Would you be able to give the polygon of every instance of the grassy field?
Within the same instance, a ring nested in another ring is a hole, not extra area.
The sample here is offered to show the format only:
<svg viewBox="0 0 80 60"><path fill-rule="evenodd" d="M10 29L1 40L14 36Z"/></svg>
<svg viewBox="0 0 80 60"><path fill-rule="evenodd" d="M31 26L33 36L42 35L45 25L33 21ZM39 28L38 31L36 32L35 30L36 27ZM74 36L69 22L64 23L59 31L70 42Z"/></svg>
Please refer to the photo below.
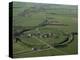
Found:
<svg viewBox="0 0 80 60"><path fill-rule="evenodd" d="M75 5L63 5L49 4L33 3L17 2L13 2L13 57L15 58L28 57L32 57L47 56L64 55L76 54L78 53L77 49L78 51L77 44L78 41L77 37L79 36L75 35L73 36L71 33L75 32L78 33L78 29L77 14L77 6ZM63 41L67 38L68 36L68 39L63 43L59 43ZM56 44L61 45L63 45L58 47L55 46ZM31 29L27 31L23 31L25 30L27 30L25 29ZM51 33L53 34L49 36L49 33ZM48 33L48 37L46 37L47 35ZM16 38L18 39L16 42ZM34 50L32 49L35 48Z"/></svg>

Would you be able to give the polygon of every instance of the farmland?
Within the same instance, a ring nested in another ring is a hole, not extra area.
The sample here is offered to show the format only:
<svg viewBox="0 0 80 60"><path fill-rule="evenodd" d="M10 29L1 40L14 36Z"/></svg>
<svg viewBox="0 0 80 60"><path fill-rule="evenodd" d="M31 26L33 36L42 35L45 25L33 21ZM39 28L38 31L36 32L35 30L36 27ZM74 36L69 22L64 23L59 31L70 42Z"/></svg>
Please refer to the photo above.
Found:
<svg viewBox="0 0 80 60"><path fill-rule="evenodd" d="M78 28L77 13L77 6L75 5L64 5L50 4L34 3L26 2L28 3L22 2L13 2L13 56L14 58L27 57L32 57L47 56L64 55L76 54L78 53L77 49L78 50L77 46L78 40L77 42L78 38L77 40L78 34L77 36L78 32Z"/></svg>

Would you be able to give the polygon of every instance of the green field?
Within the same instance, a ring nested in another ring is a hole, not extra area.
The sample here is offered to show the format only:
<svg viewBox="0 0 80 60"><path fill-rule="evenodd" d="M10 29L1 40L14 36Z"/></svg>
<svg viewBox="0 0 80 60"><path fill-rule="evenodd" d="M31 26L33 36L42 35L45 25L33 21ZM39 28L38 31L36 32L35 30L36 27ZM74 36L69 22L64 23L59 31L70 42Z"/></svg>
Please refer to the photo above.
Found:
<svg viewBox="0 0 80 60"><path fill-rule="evenodd" d="M13 56L14 58L31 57L47 56L64 55L77 54L78 52L78 40L77 36L78 38L77 32L78 34L78 28L77 11L77 6L75 5L65 5L49 4L36 3L22 2L13 2Z"/></svg>

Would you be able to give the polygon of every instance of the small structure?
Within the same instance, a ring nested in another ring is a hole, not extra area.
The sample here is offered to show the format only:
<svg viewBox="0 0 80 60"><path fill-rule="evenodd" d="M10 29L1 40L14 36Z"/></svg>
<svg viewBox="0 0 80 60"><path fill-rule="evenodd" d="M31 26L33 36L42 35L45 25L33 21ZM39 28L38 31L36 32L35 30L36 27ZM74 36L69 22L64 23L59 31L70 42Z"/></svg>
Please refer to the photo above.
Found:
<svg viewBox="0 0 80 60"><path fill-rule="evenodd" d="M44 33L43 36L44 38L48 38L53 36L53 33Z"/></svg>
<svg viewBox="0 0 80 60"><path fill-rule="evenodd" d="M26 36L29 38L33 35L30 33Z"/></svg>
<svg viewBox="0 0 80 60"><path fill-rule="evenodd" d="M37 51L39 49L36 48L32 48L32 51Z"/></svg>
<svg viewBox="0 0 80 60"><path fill-rule="evenodd" d="M49 37L52 37L53 35L53 33L48 33Z"/></svg>

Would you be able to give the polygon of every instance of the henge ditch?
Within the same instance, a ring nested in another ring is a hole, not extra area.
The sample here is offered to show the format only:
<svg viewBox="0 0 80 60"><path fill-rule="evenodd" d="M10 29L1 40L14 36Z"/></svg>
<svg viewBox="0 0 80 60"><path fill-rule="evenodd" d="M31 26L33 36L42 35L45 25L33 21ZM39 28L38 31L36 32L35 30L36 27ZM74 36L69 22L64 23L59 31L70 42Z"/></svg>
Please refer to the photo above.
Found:
<svg viewBox="0 0 80 60"><path fill-rule="evenodd" d="M64 47L71 43L74 39L74 36L78 34L77 32L72 32L68 34L66 38L62 41L58 43L53 44L55 45L52 44L53 46L57 48L60 47ZM16 42L19 42L17 41L24 43L24 45L26 45L20 38L19 39L20 35L24 34L24 32L27 32L35 29L41 27L48 25L49 25L51 24L46 24L46 21L44 21L44 22L40 24L37 26L31 27L33 28L24 29L21 31L17 33L18 32L14 33L15 39L16 37ZM32 46L30 45L28 44L28 46ZM63 24L61 24L61 25L65 25ZM54 25L53 23L52 25ZM44 35L43 34L43 36L44 36ZM60 24L59 24L59 25L60 25Z"/></svg>

